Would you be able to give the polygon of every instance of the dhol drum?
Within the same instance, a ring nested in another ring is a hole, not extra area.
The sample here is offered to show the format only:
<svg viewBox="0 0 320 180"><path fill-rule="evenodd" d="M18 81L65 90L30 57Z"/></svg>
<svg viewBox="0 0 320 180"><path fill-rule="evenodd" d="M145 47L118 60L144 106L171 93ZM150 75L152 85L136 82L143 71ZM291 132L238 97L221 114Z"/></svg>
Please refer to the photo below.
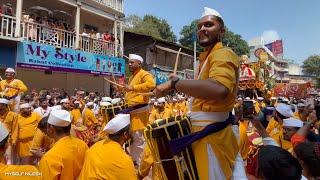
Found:
<svg viewBox="0 0 320 180"><path fill-rule="evenodd" d="M177 116L168 119L158 120L151 124L146 127L144 133L147 143L150 148L155 162L160 168L162 175L164 179L175 180L193 180L198 179L195 161L191 147L187 148L178 155L173 155L170 151L168 142L173 139L181 137L187 135L191 133L191 125L189 119L186 117Z"/></svg>
<svg viewBox="0 0 320 180"><path fill-rule="evenodd" d="M108 106L104 106L106 115L108 116L108 119L112 119L115 115L119 114L120 110L121 112L122 110L127 108L127 104L122 100L117 98L118 99L113 99L111 103L110 102Z"/></svg>

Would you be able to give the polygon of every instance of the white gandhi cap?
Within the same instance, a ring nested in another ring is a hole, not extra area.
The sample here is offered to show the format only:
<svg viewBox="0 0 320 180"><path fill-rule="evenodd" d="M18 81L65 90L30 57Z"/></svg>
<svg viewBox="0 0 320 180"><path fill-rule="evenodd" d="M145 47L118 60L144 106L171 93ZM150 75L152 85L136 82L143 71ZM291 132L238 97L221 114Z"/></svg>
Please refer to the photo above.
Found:
<svg viewBox="0 0 320 180"><path fill-rule="evenodd" d="M297 127L299 128L303 126L303 122L301 120L297 119L291 117L291 118L284 119L283 122L283 126L286 127Z"/></svg>
<svg viewBox="0 0 320 180"><path fill-rule="evenodd" d="M15 70L12 68L8 68L4 71L10 73L15 73Z"/></svg>
<svg viewBox="0 0 320 180"><path fill-rule="evenodd" d="M205 7L204 6L204 10L202 14L201 18L207 16L211 15L219 17L222 19L222 18L221 14L217 11L211 8Z"/></svg>
<svg viewBox="0 0 320 180"><path fill-rule="evenodd" d="M141 56L134 54L129 54L129 60L137 60L141 62L143 62L143 58Z"/></svg>
<svg viewBox="0 0 320 180"><path fill-rule="evenodd" d="M280 113L282 115L288 118L293 116L293 113L290 107L290 106L287 105L283 103L278 104L275 108L276 110L276 111Z"/></svg>
<svg viewBox="0 0 320 180"><path fill-rule="evenodd" d="M9 100L2 98L0 98L0 104L7 104L5 105L9 104Z"/></svg>
<svg viewBox="0 0 320 180"><path fill-rule="evenodd" d="M114 118L110 120L104 128L103 130L109 134L115 134L121 130L129 125L130 125L130 115L128 114L118 114L118 115L114 117Z"/></svg>
<svg viewBox="0 0 320 180"><path fill-rule="evenodd" d="M7 136L8 138L9 132L8 131L2 122L0 122L0 142L2 142Z"/></svg>
<svg viewBox="0 0 320 180"><path fill-rule="evenodd" d="M52 110L49 116L48 120L48 124L49 124L59 127L66 127L70 125L71 123L71 116L69 112L65 110Z"/></svg>

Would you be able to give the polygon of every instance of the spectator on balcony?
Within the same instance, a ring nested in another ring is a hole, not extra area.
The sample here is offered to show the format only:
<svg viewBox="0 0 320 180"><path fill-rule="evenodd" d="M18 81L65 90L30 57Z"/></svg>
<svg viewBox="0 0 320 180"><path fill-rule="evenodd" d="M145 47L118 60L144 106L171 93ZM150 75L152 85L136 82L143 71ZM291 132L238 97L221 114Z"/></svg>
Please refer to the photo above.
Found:
<svg viewBox="0 0 320 180"><path fill-rule="evenodd" d="M8 16L13 16L14 15L12 7L13 6L9 3L8 3L5 5L4 14Z"/></svg>
<svg viewBox="0 0 320 180"><path fill-rule="evenodd" d="M112 38L111 36L112 35L108 33L110 32L106 31L103 35L103 40L109 42L110 42Z"/></svg>
<svg viewBox="0 0 320 180"><path fill-rule="evenodd" d="M35 21L35 15L32 14L30 17L28 22L29 22L27 26L27 31L28 39L32 41L36 41L37 39L37 29L35 23L34 25Z"/></svg>

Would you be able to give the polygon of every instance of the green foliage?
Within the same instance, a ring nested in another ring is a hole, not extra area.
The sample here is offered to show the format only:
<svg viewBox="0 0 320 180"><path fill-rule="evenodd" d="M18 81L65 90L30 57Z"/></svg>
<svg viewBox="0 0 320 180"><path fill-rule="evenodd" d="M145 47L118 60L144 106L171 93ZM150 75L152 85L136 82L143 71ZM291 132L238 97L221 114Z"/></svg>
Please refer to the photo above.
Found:
<svg viewBox="0 0 320 180"><path fill-rule="evenodd" d="M303 67L302 65L303 71L306 75L310 75L319 77L320 75L320 55L311 55L313 56L309 56L303 63Z"/></svg>
<svg viewBox="0 0 320 180"><path fill-rule="evenodd" d="M147 35L162 39L171 42L176 42L177 40L176 36L175 35L171 29L171 27L165 19L161 19L157 17L150 15L146 15L142 18L136 15L129 15L125 20L125 30L128 31Z"/></svg>
<svg viewBox="0 0 320 180"><path fill-rule="evenodd" d="M222 41L224 45L230 47L234 52L240 56L241 55L248 54L249 52L249 47L246 41L242 39L241 35L236 34L231 31L227 29ZM182 45L190 48L193 49L194 38L193 38L196 31L198 20L193 20L189 25L185 25L180 32L181 37L179 41ZM198 43L197 44L197 51L202 51L202 49Z"/></svg>

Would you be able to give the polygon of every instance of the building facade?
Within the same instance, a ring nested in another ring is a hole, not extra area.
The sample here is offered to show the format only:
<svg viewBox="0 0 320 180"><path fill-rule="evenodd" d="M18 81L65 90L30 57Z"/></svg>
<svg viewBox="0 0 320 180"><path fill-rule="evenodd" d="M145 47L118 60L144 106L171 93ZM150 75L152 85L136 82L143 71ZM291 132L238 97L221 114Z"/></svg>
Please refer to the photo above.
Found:
<svg viewBox="0 0 320 180"><path fill-rule="evenodd" d="M16 68L17 74L17 78L22 79L31 89L52 88L64 88L68 92L72 92L74 88L80 88L87 91L96 91L109 94L110 85L103 80L103 76L107 76L113 74L116 76L124 76L125 72L125 61L121 58L123 53L123 19L124 15L123 0L16 0L1 0L0 5L0 54L1 58L0 69L0 75L3 76L4 69L8 67L12 67Z"/></svg>

